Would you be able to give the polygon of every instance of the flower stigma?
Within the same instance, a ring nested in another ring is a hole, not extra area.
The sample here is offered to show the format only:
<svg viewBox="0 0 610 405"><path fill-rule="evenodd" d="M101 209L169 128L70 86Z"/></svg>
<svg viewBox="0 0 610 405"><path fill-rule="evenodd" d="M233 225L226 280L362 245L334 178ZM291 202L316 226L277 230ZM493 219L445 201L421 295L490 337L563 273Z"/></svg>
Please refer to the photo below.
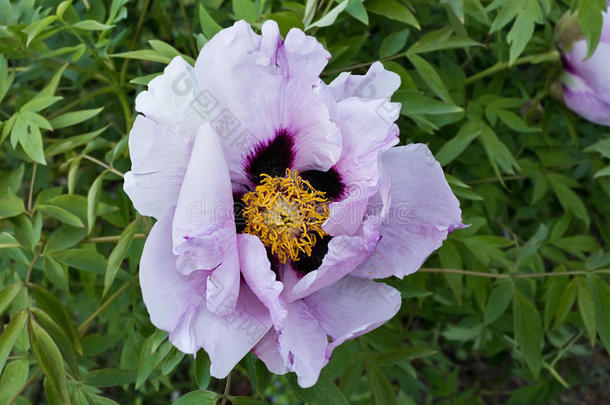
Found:
<svg viewBox="0 0 610 405"><path fill-rule="evenodd" d="M312 255L312 249L318 239L326 235L322 226L329 216L328 200L323 192L314 189L308 181L301 178L296 170L286 169L285 177L272 177L266 174L262 174L263 180L254 190L244 195L242 199L244 203L243 216L246 221L244 232L259 237L263 244L271 249L271 253L276 255L280 263L285 263L289 260L298 261L300 251L308 256Z"/></svg>

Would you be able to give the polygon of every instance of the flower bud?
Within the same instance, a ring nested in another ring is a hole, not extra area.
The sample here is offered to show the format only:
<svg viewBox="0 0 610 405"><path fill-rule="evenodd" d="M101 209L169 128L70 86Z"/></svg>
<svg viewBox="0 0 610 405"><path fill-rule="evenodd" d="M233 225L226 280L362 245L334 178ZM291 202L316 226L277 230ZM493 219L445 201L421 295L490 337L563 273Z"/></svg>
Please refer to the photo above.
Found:
<svg viewBox="0 0 610 405"><path fill-rule="evenodd" d="M603 13L603 26L600 42L594 54L587 60L587 42L578 23L577 17L573 14L568 12L560 20L555 31L557 41L562 54L562 59L564 70L561 80L563 93L563 100L570 109L579 115L592 122L603 125L610 126L610 79L609 75L610 61L610 17L607 12Z"/></svg>

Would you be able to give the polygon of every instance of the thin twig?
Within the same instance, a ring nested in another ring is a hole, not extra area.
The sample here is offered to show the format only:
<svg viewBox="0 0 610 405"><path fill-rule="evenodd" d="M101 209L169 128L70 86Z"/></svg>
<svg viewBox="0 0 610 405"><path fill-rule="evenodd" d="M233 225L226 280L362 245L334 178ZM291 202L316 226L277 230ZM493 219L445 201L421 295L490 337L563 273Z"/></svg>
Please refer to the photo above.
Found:
<svg viewBox="0 0 610 405"><path fill-rule="evenodd" d="M80 325L78 329L79 337L83 338L89 325L94 319L98 316L117 298L131 286L133 282L129 281L122 286L111 296L105 301Z"/></svg>
<svg viewBox="0 0 610 405"><path fill-rule="evenodd" d="M460 274L464 275L482 277L500 279L521 278L537 278L563 276L574 276L592 274L610 274L610 269L600 269L588 271L584 270L557 272L531 273L529 274L506 274L490 273L466 270L435 268L421 268L419 272L430 273Z"/></svg>
<svg viewBox="0 0 610 405"><path fill-rule="evenodd" d="M82 243L112 243L117 242L119 241L121 236L119 235L114 235L112 236L93 237L82 240ZM142 233L136 233L133 238L136 239L142 239L146 238L146 234Z"/></svg>
<svg viewBox="0 0 610 405"><path fill-rule="evenodd" d="M29 191L28 197L27 208L28 212L32 213L32 204L34 187L35 179L36 179L37 169L38 164L34 163L33 165L32 174Z"/></svg>
<svg viewBox="0 0 610 405"><path fill-rule="evenodd" d="M552 51L541 54L532 55L520 58L515 61L511 64L508 62L500 62L491 67L472 76L466 79L466 84L470 84L484 78L494 74L505 69L524 64L537 64L545 62L556 61L560 60L560 53L556 50L552 50Z"/></svg>
<svg viewBox="0 0 610 405"><path fill-rule="evenodd" d="M226 405L230 392L231 382L231 373L229 373L226 379L226 381L224 393L222 397L221 405Z"/></svg>
<svg viewBox="0 0 610 405"><path fill-rule="evenodd" d="M121 177L124 177L124 174L107 164L87 154L83 154L82 157L95 163L105 168L111 172Z"/></svg>
<svg viewBox="0 0 610 405"><path fill-rule="evenodd" d="M41 370L39 367L30 377L9 400L6 405L13 405L15 402L27 388L38 376L41 372Z"/></svg>

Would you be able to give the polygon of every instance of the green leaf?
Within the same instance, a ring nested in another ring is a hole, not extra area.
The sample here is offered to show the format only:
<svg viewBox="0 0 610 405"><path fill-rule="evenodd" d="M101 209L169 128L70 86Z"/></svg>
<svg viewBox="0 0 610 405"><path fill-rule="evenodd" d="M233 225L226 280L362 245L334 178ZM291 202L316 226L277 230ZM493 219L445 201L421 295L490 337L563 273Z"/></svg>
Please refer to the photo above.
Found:
<svg viewBox="0 0 610 405"><path fill-rule="evenodd" d="M83 122L92 118L98 115L103 109L103 107L100 108L77 111L74 111L62 114L50 120L50 123L53 129L58 129L74 125Z"/></svg>
<svg viewBox="0 0 610 405"><path fill-rule="evenodd" d="M610 352L610 311L607 309L610 308L610 286L602 279L598 276L593 274L587 274L587 281L591 295L593 299L595 310L595 319L599 336L609 354Z"/></svg>
<svg viewBox="0 0 610 405"><path fill-rule="evenodd" d="M34 126L29 126L27 131L19 136L19 142L23 148L25 152L33 161L41 164L46 165L46 161L44 155L42 135L38 127Z"/></svg>
<svg viewBox="0 0 610 405"><path fill-rule="evenodd" d="M87 226L88 234L92 234L91 233L95 224L97 210L97 206L100 196L102 184L107 171L104 171L95 179L88 191L87 198Z"/></svg>
<svg viewBox="0 0 610 405"><path fill-rule="evenodd" d="M207 391L193 391L188 393L181 397L172 404L174 405L215 405L218 396L215 392Z"/></svg>
<svg viewBox="0 0 610 405"><path fill-rule="evenodd" d="M415 114L438 115L442 115L463 112L463 109L452 104L439 101L424 95L419 92L400 90L394 94L393 100L401 103L401 114L411 116Z"/></svg>
<svg viewBox="0 0 610 405"><path fill-rule="evenodd" d="M114 27L114 25L110 25L104 24L94 20L88 19L90 20L86 20L80 21L72 25L73 28L89 31L105 31L110 29Z"/></svg>
<svg viewBox="0 0 610 405"><path fill-rule="evenodd" d="M451 97L443 81L433 66L419 55L409 52L408 51L407 56L409 60L413 65L423 80L430 89L434 93L445 102L453 104Z"/></svg>
<svg viewBox="0 0 610 405"><path fill-rule="evenodd" d="M64 306L52 293L38 285L31 285L30 288L37 303L63 330L68 337L75 351L82 354L82 349L80 342L72 324L71 317Z"/></svg>
<svg viewBox="0 0 610 405"><path fill-rule="evenodd" d="M343 0L336 6L332 9L325 15L321 18L310 25L305 27L306 31L312 28L317 27L326 27L332 25L335 21L339 15L347 7L349 0Z"/></svg>
<svg viewBox="0 0 610 405"><path fill-rule="evenodd" d="M371 361L366 361L367 371L375 405L397 405L396 395L386 375Z"/></svg>
<svg viewBox="0 0 610 405"><path fill-rule="evenodd" d="M22 359L18 360L15 360L8 363L0 380L0 403L9 403L9 401L14 395L18 393L22 386L26 383L29 372L29 363L28 359Z"/></svg>
<svg viewBox="0 0 610 405"><path fill-rule="evenodd" d="M523 9L519 11L513 25L506 38L510 45L509 58L509 63L512 65L521 54L532 37L536 23L543 23L544 19L543 13L537 0L520 0L524 2Z"/></svg>
<svg viewBox="0 0 610 405"><path fill-rule="evenodd" d="M555 194L563 207L568 212L570 212L583 221L588 229L590 223L590 218L587 209L579 196L567 186L565 184L562 177L552 173L546 176L547 177Z"/></svg>
<svg viewBox="0 0 610 405"><path fill-rule="evenodd" d="M47 95L40 93L38 96L29 101L21 107L20 111L38 112L49 107L62 99L62 97Z"/></svg>
<svg viewBox="0 0 610 405"><path fill-rule="evenodd" d="M61 221L68 225L76 227L84 227L84 225L80 218L63 208L58 206L47 204L36 204L36 210L40 211L49 215Z"/></svg>
<svg viewBox="0 0 610 405"><path fill-rule="evenodd" d="M256 23L258 16L257 7L257 3L251 0L232 0L232 8L235 15L235 19L238 20L243 19L247 21L252 24Z"/></svg>
<svg viewBox="0 0 610 405"><path fill-rule="evenodd" d="M496 321L506 310L512 301L514 288L513 283L507 280L501 280L492 291L488 300L484 315L484 323L488 325Z"/></svg>
<svg viewBox="0 0 610 405"><path fill-rule="evenodd" d="M24 286L20 283L14 283L9 285L0 291L0 316L3 314L12 302L15 297L21 292Z"/></svg>
<svg viewBox="0 0 610 405"><path fill-rule="evenodd" d="M156 368L169 352L172 346L168 341L166 341L160 345L160 340L164 339L168 336L163 332L157 331L149 336L144 343L141 348L138 360L137 372L135 385L136 389L142 386L155 368Z"/></svg>
<svg viewBox="0 0 610 405"><path fill-rule="evenodd" d="M410 25L420 30L420 26L414 14L406 7L402 4L394 0L373 0L371 1L366 1L365 4L366 9L372 13L384 16L384 17Z"/></svg>
<svg viewBox="0 0 610 405"><path fill-rule="evenodd" d="M120 236L118 243L112 251L108 259L104 281L104 290L103 295L105 296L108 292L114 280L122 262L132 242L138 226L139 224L139 218L138 218L125 228L125 229Z"/></svg>
<svg viewBox="0 0 610 405"><path fill-rule="evenodd" d="M202 3L199 6L199 21L203 32L207 39L211 38L221 30L222 28L210 15Z"/></svg>
<svg viewBox="0 0 610 405"><path fill-rule="evenodd" d="M590 293L586 282L584 278L578 278L578 292L577 294L579 311L592 346L596 345L595 344L597 331L595 306L592 295Z"/></svg>
<svg viewBox="0 0 610 405"><path fill-rule="evenodd" d="M228 397L234 405L267 405L268 403L264 401L248 397L241 396L237 397L233 396Z"/></svg>
<svg viewBox="0 0 610 405"><path fill-rule="evenodd" d="M27 311L21 311L15 315L5 327L0 336L0 372L4 369L7 359L10 353L25 325L27 317Z"/></svg>
<svg viewBox="0 0 610 405"><path fill-rule="evenodd" d="M57 16L48 16L40 20L34 22L22 30L23 32L27 34L26 46L30 47L29 46L32 41L38 36L38 34L48 26L57 20Z"/></svg>
<svg viewBox="0 0 610 405"><path fill-rule="evenodd" d="M406 44L409 34L409 30L407 29L394 32L387 36L382 42L379 51L379 56L382 58L386 58L393 55L397 54Z"/></svg>
<svg viewBox="0 0 610 405"><path fill-rule="evenodd" d="M452 49L461 48L465 48L473 46L482 46L479 43L467 37L461 37L453 36L453 30L449 25L439 30L433 31L424 35L415 43L409 48L409 52L414 53L421 53Z"/></svg>
<svg viewBox="0 0 610 405"><path fill-rule="evenodd" d="M607 2L604 0L579 0L577 12L579 24L587 40L587 58L591 57L594 53L600 41L602 31L603 21L602 12L606 10Z"/></svg>
<svg viewBox="0 0 610 405"><path fill-rule="evenodd" d="M285 381L288 383L297 396L308 403L312 403L328 405L348 405L348 402L336 385L323 374L319 378L317 382L313 387L307 388L302 388L298 385L296 376L291 373L284 376Z"/></svg>
<svg viewBox="0 0 610 405"><path fill-rule="evenodd" d="M481 132L477 124L472 121L467 121L458 132L454 138L445 143L436 155L437 159L442 166L447 165L455 159L479 136Z"/></svg>
<svg viewBox="0 0 610 405"><path fill-rule="evenodd" d="M104 257L97 252L86 249L71 249L69 250L64 250L50 253L51 256L61 262L78 270L82 270L92 272L97 274L104 275L106 267L106 261Z"/></svg>
<svg viewBox="0 0 610 405"><path fill-rule="evenodd" d="M0 196L0 219L10 218L15 217L25 212L25 208L23 200L13 194L12 190L8 189Z"/></svg>
<svg viewBox="0 0 610 405"><path fill-rule="evenodd" d="M196 382L199 389L203 390L207 389L209 385L211 380L211 376L210 371L211 363L208 354L202 349L196 354L195 365L195 372Z"/></svg>
<svg viewBox="0 0 610 405"><path fill-rule="evenodd" d="M100 388L126 385L134 383L136 378L136 370L128 370L112 368L102 369L92 370L83 376L83 381L85 384Z"/></svg>
<svg viewBox="0 0 610 405"><path fill-rule="evenodd" d="M541 367L541 350L544 339L544 335L540 318L537 308L517 289L515 289L513 303L515 337L525 361L535 378L539 375Z"/></svg>
<svg viewBox="0 0 610 405"><path fill-rule="evenodd" d="M67 385L66 377L63 360L59 349L48 333L36 322L32 320L29 323L29 332L30 342L32 349L37 361L54 390L58 395L63 404L70 405L70 400Z"/></svg>
<svg viewBox="0 0 610 405"><path fill-rule="evenodd" d="M149 61L157 62L165 64L169 64L171 62L171 58L160 54L153 50L149 50L146 49L142 50L138 50L109 55L108 57L133 59Z"/></svg>

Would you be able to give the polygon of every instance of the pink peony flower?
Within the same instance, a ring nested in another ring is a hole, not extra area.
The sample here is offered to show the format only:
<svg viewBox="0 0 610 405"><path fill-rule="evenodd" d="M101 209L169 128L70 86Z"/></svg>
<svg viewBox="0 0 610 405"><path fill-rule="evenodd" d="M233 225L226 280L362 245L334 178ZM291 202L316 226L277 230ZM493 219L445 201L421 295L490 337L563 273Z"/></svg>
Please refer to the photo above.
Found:
<svg viewBox="0 0 610 405"><path fill-rule="evenodd" d="M401 302L399 291L372 279L413 274L454 228L461 227L461 210L444 177L442 169L424 144L397 147L399 104L388 101L400 83L399 77L375 62L364 77L343 73L328 86L318 78L330 56L320 43L295 28L282 40L276 23L270 20L262 26L262 35L255 34L247 23L241 21L220 32L203 47L194 68L178 57L135 100L139 115L128 139L133 169L125 175L125 190L140 213L158 218L146 242L139 270L143 297L154 326L169 332L169 340L184 353L196 353L201 347L210 355L212 376L223 378L248 351L253 350L273 373L296 372L300 386L313 386L335 347L383 324L398 312Z"/></svg>
<svg viewBox="0 0 610 405"><path fill-rule="evenodd" d="M564 72L562 77L563 89L563 97L566 104L571 110L590 121L602 125L610 126L610 81L607 76L610 62L610 16L607 12L603 12L603 24L600 42L595 52L590 58L586 59L588 49L586 41L575 16L569 13L564 16L557 27L557 35L562 53L562 59L564 67Z"/></svg>

